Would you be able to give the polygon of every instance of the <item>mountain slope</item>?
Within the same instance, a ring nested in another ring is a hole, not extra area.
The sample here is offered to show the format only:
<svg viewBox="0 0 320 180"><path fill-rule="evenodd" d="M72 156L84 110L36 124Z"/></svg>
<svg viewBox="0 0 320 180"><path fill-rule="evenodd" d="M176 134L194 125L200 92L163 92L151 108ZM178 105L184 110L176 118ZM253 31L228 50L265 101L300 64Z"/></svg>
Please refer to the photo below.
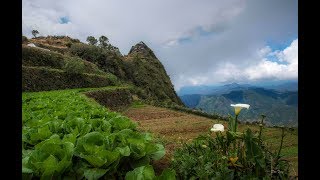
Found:
<svg viewBox="0 0 320 180"><path fill-rule="evenodd" d="M170 79L166 72L164 67L160 61L157 58L151 49L143 42L139 42L139 43L132 47L129 53L125 58L125 62L126 68L127 78L137 86L143 88L147 94L150 94L154 96L156 101L160 101L164 103L174 103L180 105L184 105L180 99L177 95L172 84Z"/></svg>
<svg viewBox="0 0 320 180"><path fill-rule="evenodd" d="M32 91L38 91L59 89L89 87L99 87L118 84L120 83L134 85L139 92L140 98L145 100L152 104L164 104L169 105L174 104L183 106L183 103L177 95L163 65L157 58L153 52L145 43L141 42L132 47L128 55L122 56L118 49L110 44L106 47L84 44L78 40L63 36L50 36L46 37L40 37L23 40L23 52L22 56L24 69L23 74L23 90ZM32 43L30 48L26 45L30 43ZM95 74L89 76L88 77L87 73Z"/></svg>
<svg viewBox="0 0 320 180"><path fill-rule="evenodd" d="M193 108L201 109L208 113L217 113L223 115L234 114L233 110L230 106L230 104L241 103L246 103L251 105L249 110L245 110L241 112L240 120L251 121L256 121L260 119L260 115L264 113L267 117L265 122L270 125L283 125L298 126L298 114L297 110L298 100L297 98L298 94L297 92L288 92L290 91L282 92L261 88L252 87L247 89L226 91L222 94L206 95L185 95L181 97L186 106Z"/></svg>

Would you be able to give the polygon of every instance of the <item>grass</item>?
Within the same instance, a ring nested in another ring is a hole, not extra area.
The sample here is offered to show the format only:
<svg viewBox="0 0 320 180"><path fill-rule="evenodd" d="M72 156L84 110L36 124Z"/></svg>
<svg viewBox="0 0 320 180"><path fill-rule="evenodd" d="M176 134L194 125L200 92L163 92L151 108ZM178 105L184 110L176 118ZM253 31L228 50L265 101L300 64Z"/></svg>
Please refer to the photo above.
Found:
<svg viewBox="0 0 320 180"><path fill-rule="evenodd" d="M139 101L135 101L131 104L131 108L142 108L146 106L143 102Z"/></svg>
<svg viewBox="0 0 320 180"><path fill-rule="evenodd" d="M125 111L124 114L139 123L139 128L153 133L161 139L165 139L165 142L167 153L161 163L158 163L160 169L170 165L172 155L175 149L180 147L184 143L188 143L200 135L208 133L213 124L220 123L227 127L229 123L224 120L216 119L210 119L208 118L170 109L145 105L145 106L132 107ZM292 132L286 132L286 136L284 138L283 148L281 154L288 160L289 160L292 166L289 173L294 176L297 175L298 169L298 141L297 128ZM279 128L267 127L263 129L262 138L267 142L269 147L273 151L277 150L280 145L281 135L281 129ZM249 127L253 132L258 133L259 129L259 125L253 125L239 124L238 129L241 133ZM216 134L211 133L213 137Z"/></svg>

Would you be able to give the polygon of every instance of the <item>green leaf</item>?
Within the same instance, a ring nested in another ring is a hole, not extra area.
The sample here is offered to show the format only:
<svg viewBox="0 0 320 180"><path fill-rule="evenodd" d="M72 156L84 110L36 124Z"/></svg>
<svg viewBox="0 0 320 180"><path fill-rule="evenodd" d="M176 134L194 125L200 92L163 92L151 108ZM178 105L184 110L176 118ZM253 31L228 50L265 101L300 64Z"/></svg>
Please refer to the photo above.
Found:
<svg viewBox="0 0 320 180"><path fill-rule="evenodd" d="M229 117L228 120L228 130L232 132L236 131L235 130L235 123L236 119L232 117Z"/></svg>
<svg viewBox="0 0 320 180"><path fill-rule="evenodd" d="M75 151L75 155L85 159L86 160L92 165L95 167L107 166L109 165L118 159L120 154L119 152L106 150L104 142L105 142L105 137L99 132L91 132L84 136L80 138L79 138Z"/></svg>
<svg viewBox="0 0 320 180"><path fill-rule="evenodd" d="M137 168L137 167L149 165L150 161L150 158L147 156L145 156L139 159L133 160L135 161L130 161L130 166L133 168Z"/></svg>
<svg viewBox="0 0 320 180"><path fill-rule="evenodd" d="M129 146L124 146L126 147L119 147L115 148L115 151L117 151L123 156L130 156L130 150Z"/></svg>
<svg viewBox="0 0 320 180"><path fill-rule="evenodd" d="M70 167L73 154L73 144L69 142L65 142L61 141L58 135L53 135L48 139L40 143L35 146L35 150L31 153L27 162L25 167L32 169L37 175L41 175L42 178L45 178L54 176L58 176L68 169Z"/></svg>
<svg viewBox="0 0 320 180"><path fill-rule="evenodd" d="M29 140L30 140L29 143L34 144L34 145L38 143L40 141L46 140L48 138L52 135L52 132L50 130L48 125L45 125L39 128L33 128L28 131L28 136L30 137Z"/></svg>
<svg viewBox="0 0 320 180"><path fill-rule="evenodd" d="M114 152L106 150L98 150L94 153L89 155L80 154L80 158L81 157L88 161L91 165L95 167L108 166L119 158L120 154L119 152L114 151Z"/></svg>
<svg viewBox="0 0 320 180"><path fill-rule="evenodd" d="M28 156L22 159L22 173L27 173L28 174L33 173L33 170L30 168L28 166L29 157Z"/></svg>
<svg viewBox="0 0 320 180"><path fill-rule="evenodd" d="M81 157L88 161L92 166L96 167L100 167L104 165L106 162L107 164L108 159L104 156L106 155L102 155L101 151L99 154L100 155L82 155Z"/></svg>
<svg viewBox="0 0 320 180"><path fill-rule="evenodd" d="M133 170L126 173L125 179L128 180L153 180L155 177L155 173L152 166L150 165L146 165L148 166L143 166L136 168Z"/></svg>
<svg viewBox="0 0 320 180"><path fill-rule="evenodd" d="M123 116L117 116L113 118L109 121L114 129L119 131L125 129L134 129L136 128L136 124L134 122L127 118Z"/></svg>
<svg viewBox="0 0 320 180"><path fill-rule="evenodd" d="M152 139L152 137L150 133L144 133L143 135L145 140L147 141L151 141Z"/></svg>
<svg viewBox="0 0 320 180"><path fill-rule="evenodd" d="M155 160L158 160L162 158L165 154L165 149L163 145L159 144L148 144L150 145L146 147L146 150L149 155L150 152L150 157Z"/></svg>
<svg viewBox="0 0 320 180"><path fill-rule="evenodd" d="M85 178L87 178L89 180L96 180L103 176L107 171L106 169L92 168L94 169L86 169L84 170L84 174Z"/></svg>
<svg viewBox="0 0 320 180"><path fill-rule="evenodd" d="M176 174L175 170L168 168L164 170L160 176L155 178L155 180L176 180Z"/></svg>
<svg viewBox="0 0 320 180"><path fill-rule="evenodd" d="M77 133L73 134L72 132L72 134L68 134L64 135L63 140L64 141L69 142L73 144L75 144L77 139ZM75 130L74 132L76 132Z"/></svg>
<svg viewBox="0 0 320 180"><path fill-rule="evenodd" d="M127 141L129 144L130 149L134 158L136 159L140 159L140 158L145 156L146 154L146 150L145 152L146 145L142 139L136 139L131 138L127 139Z"/></svg>
<svg viewBox="0 0 320 180"><path fill-rule="evenodd" d="M54 174L52 173L56 170L58 163L58 161L56 157L52 155L48 155L50 156L41 164L45 170L44 173L47 174Z"/></svg>

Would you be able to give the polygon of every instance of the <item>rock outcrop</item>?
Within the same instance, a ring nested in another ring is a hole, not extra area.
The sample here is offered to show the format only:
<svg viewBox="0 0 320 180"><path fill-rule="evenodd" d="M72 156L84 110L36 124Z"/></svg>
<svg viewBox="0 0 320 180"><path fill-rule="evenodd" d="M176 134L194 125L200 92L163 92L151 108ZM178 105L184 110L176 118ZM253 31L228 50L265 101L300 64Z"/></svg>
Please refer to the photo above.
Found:
<svg viewBox="0 0 320 180"><path fill-rule="evenodd" d="M175 91L172 83L162 64L157 58L154 53L145 43L141 41L137 45L133 46L126 57L127 61L125 60L127 67L127 76L135 85L144 89L149 96L154 98L155 102L159 102L167 104L174 104L183 105L180 99L177 95Z"/></svg>

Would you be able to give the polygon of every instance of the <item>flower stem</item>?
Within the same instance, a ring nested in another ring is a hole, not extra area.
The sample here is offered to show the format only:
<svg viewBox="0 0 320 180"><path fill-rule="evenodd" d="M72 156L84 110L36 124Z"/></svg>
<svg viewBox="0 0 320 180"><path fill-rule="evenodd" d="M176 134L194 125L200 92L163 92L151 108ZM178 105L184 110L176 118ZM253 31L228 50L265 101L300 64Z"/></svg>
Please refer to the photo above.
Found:
<svg viewBox="0 0 320 180"><path fill-rule="evenodd" d="M280 128L282 129L282 133L281 142L278 153L277 158L278 160L280 158L280 154L282 149L284 136L285 136L284 131L285 133L285 128L284 127Z"/></svg>
<svg viewBox="0 0 320 180"><path fill-rule="evenodd" d="M238 115L236 115L235 118L234 128L234 132L238 131L237 130L237 123Z"/></svg>
<svg viewBox="0 0 320 180"><path fill-rule="evenodd" d="M263 127L263 123L265 116L262 116L261 124L260 125L259 138L259 143L261 140L261 136Z"/></svg>

